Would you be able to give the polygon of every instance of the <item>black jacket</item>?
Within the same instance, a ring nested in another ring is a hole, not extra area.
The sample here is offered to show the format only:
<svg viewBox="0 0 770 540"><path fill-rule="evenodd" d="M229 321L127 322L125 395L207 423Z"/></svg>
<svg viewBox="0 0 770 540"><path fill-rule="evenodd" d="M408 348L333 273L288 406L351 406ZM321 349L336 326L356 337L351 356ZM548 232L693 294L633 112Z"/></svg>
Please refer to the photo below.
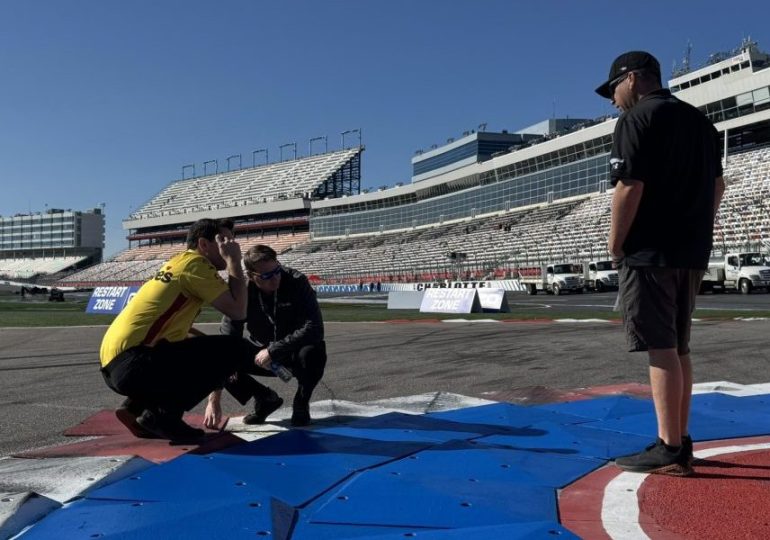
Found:
<svg viewBox="0 0 770 540"><path fill-rule="evenodd" d="M324 339L323 320L316 296L305 275L289 267L282 267L280 277L281 281L276 294L277 306L274 301L274 295L265 296L251 280L248 284L247 320L236 321L224 316L221 324L220 333L227 335L243 336L244 324L247 328L252 340L268 347L269 353L274 360L279 361L296 353L304 346L318 344Z"/></svg>

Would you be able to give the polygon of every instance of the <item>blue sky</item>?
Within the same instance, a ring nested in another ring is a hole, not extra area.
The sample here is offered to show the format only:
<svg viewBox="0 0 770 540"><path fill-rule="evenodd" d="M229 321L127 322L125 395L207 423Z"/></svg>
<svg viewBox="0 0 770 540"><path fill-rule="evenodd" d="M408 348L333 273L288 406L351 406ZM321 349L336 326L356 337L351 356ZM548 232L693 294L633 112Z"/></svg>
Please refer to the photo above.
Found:
<svg viewBox="0 0 770 540"><path fill-rule="evenodd" d="M720 1L663 2L448 0L165 1L133 0L1 0L0 9L0 216L54 207L84 209L106 203L108 256L128 246L120 221L181 174L182 165L194 163L200 174L205 160L217 159L222 170L228 155L242 153L244 165L251 164L251 150L268 147L272 161L278 158L280 145L296 141L300 155L307 155L309 138L328 135L330 149L339 148L341 131L361 128L366 149L363 158L363 187L372 187L410 181L410 159L414 152L487 123L489 130L517 130L552 116L594 117L614 111L592 91L606 77L612 58L628 49L647 49L658 57L666 75L691 40L693 65L701 65L711 53L736 47L744 36L752 36L764 50L770 49L770 5L766 0L741 2L736 9Z"/></svg>

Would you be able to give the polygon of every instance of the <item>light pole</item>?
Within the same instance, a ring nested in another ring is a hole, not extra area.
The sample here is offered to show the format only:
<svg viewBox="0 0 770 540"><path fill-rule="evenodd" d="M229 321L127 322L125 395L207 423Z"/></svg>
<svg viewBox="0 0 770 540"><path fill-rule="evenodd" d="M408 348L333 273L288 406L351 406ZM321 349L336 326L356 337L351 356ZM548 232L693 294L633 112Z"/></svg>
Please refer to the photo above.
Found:
<svg viewBox="0 0 770 540"><path fill-rule="evenodd" d="M314 141L319 141L323 140L325 145L324 153L328 153L328 141L326 136L318 136L320 137L315 137L310 139L309 142L309 154L307 155L311 156L312 154L312 146Z"/></svg>
<svg viewBox="0 0 770 540"><path fill-rule="evenodd" d="M256 165L256 155L260 153L264 153L265 155L265 165L269 164L268 163L268 152L267 148L262 148L264 149L259 149L252 151L252 166L255 167Z"/></svg>
<svg viewBox="0 0 770 540"><path fill-rule="evenodd" d="M230 166L230 160L237 157L239 161L239 169L242 169L242 158L241 154L235 154L226 158L227 160L227 170L229 173L231 169Z"/></svg>
<svg viewBox="0 0 770 540"><path fill-rule="evenodd" d="M361 130L359 127L358 129L348 130L342 132L341 135L341 145L342 149L345 149L345 135L356 133L358 134L359 143L358 145L360 148L361 144Z"/></svg>
<svg viewBox="0 0 770 540"><path fill-rule="evenodd" d="M292 142L294 143L288 143L284 144L279 147L280 155L280 161L283 161L283 149L286 147L293 147L293 155L295 160L297 159L296 142Z"/></svg>
<svg viewBox="0 0 770 540"><path fill-rule="evenodd" d="M204 170L204 176L208 175L207 174L207 165L211 163L215 163L215 174L219 173L218 172L218 161L216 160L209 160L203 162Z"/></svg>
<svg viewBox="0 0 770 540"><path fill-rule="evenodd" d="M189 168L192 168L193 173L192 177L194 178L196 175L195 168L195 164L187 164L189 165L184 165L182 168L182 180L186 179L185 178L185 170Z"/></svg>

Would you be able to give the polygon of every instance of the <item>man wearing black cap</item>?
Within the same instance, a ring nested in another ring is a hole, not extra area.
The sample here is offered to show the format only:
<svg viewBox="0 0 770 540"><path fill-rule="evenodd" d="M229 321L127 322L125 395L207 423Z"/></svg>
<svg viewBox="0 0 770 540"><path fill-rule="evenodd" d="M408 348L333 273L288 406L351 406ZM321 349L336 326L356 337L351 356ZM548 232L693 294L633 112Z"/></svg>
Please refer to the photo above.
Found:
<svg viewBox="0 0 770 540"><path fill-rule="evenodd" d="M658 424L658 439L641 453L617 459L615 465L627 471L685 476L692 472L692 440L687 432L692 386L692 371L689 344L691 320L696 295L711 252L714 218L724 190L718 132L708 119L695 108L681 101L662 88L659 63L651 54L633 50L621 55L612 63L608 80L595 91L610 101L623 112L615 127L610 163L611 182L614 188L608 250L618 265L620 282L619 300L630 351L648 351L651 386Z"/></svg>

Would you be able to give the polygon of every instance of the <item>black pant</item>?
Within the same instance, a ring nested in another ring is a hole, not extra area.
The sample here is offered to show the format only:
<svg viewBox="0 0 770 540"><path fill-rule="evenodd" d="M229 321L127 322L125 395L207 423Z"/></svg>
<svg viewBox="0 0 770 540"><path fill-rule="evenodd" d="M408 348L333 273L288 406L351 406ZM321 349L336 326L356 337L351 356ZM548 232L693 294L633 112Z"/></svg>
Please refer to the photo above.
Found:
<svg viewBox="0 0 770 540"><path fill-rule="evenodd" d="M297 352L281 361L284 366L288 368L297 379L298 387L294 399L294 403L307 404L311 397L314 389L322 378L327 360L325 342L321 341L320 343L303 347ZM239 372L237 376L225 382L225 387L232 396L244 406L253 396L259 398L272 394L268 388L246 374L261 376L275 377L273 372L256 366L253 362L247 368ZM255 347L254 354L258 351Z"/></svg>
<svg viewBox="0 0 770 540"><path fill-rule="evenodd" d="M215 335L190 338L175 342L161 341L155 347L140 346L132 347L117 356L101 371L108 386L117 393L131 398L147 408L156 409L179 416L185 411L192 409L212 391L223 386L234 373L244 373L255 367L253 360L258 349L245 340L234 336ZM247 376L237 379L252 379Z"/></svg>

